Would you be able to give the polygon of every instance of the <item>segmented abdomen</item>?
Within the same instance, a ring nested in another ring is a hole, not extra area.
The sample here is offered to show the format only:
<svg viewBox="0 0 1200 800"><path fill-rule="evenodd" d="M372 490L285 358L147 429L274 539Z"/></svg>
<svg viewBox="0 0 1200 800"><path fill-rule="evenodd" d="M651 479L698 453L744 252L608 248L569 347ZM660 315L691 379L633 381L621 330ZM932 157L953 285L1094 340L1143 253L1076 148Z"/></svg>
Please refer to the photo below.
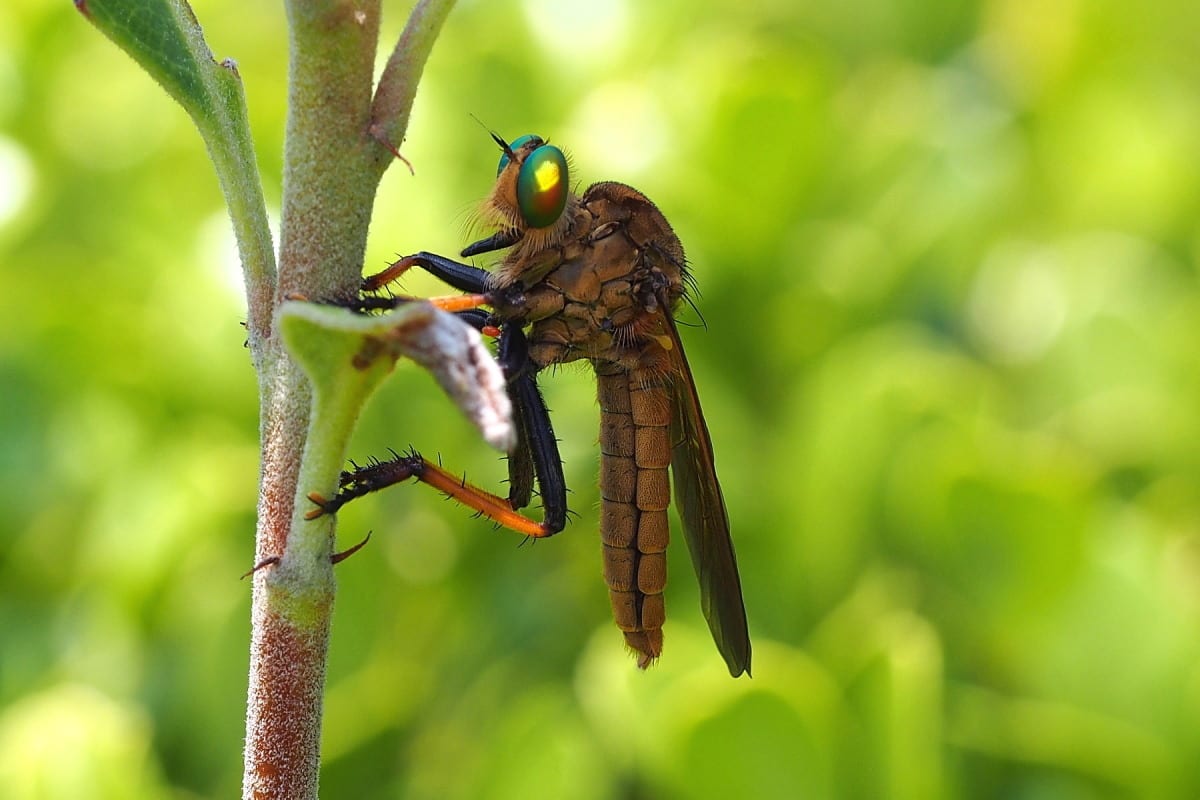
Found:
<svg viewBox="0 0 1200 800"><path fill-rule="evenodd" d="M662 627L665 617L663 594L666 582L666 553L669 531L667 515L670 493L668 468L671 462L669 430L671 406L668 391L648 370L626 371L614 365L602 363L596 365L601 422L601 531L604 553L604 571L615 621L625 635L626 644L638 654L638 667L645 668L662 654Z"/></svg>

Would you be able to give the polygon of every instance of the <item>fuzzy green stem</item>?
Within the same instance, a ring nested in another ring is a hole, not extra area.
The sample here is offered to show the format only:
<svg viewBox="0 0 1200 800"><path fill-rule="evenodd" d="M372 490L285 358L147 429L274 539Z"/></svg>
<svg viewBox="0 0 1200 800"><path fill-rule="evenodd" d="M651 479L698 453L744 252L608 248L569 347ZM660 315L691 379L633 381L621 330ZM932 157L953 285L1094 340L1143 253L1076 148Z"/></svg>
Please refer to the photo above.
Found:
<svg viewBox="0 0 1200 800"><path fill-rule="evenodd" d="M379 24L378 1L350 2L343 0L291 0L285 4L290 25L289 111L286 134L279 291L280 300L297 293L324 299L346 296L355 290L360 275L368 227L378 179L373 163L378 146L368 135L374 58Z"/></svg>
<svg viewBox="0 0 1200 800"><path fill-rule="evenodd" d="M274 250L253 145L248 128L236 131L236 135L221 135L223 131L205 131L205 126L197 120L214 165L229 212L242 263L247 301L247 327L251 354L259 363L262 355L261 342L269 336L277 277ZM244 94L238 81L238 91L227 99L227 105L237 107L237 119L248 119Z"/></svg>
<svg viewBox="0 0 1200 800"><path fill-rule="evenodd" d="M319 769L319 745L326 658L334 593L331 564L333 521L303 524L298 489L312 479L312 467L304 468L304 484L300 480L309 427L310 385L275 336L268 356L260 365L263 419L263 461L256 551L259 561L277 557L279 563L255 576L252 615L253 624L243 786L243 798L316 798ZM286 136L279 278L274 306L293 294L316 298L346 297L354 292L359 276L376 185L368 135L372 73L379 18L379 2L339 2L335 0L291 0L285 4L290 25L289 111Z"/></svg>

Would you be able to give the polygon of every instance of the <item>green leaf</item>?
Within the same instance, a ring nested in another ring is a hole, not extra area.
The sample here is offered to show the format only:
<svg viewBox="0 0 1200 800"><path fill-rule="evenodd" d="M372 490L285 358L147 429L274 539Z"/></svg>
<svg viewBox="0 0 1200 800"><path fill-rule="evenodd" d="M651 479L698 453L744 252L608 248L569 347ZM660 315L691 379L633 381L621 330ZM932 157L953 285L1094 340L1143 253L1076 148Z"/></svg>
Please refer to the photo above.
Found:
<svg viewBox="0 0 1200 800"><path fill-rule="evenodd" d="M193 117L212 118L225 103L231 83L240 84L235 68L230 61L218 66L203 38L202 30L187 3L168 0L74 0L77 9L157 80Z"/></svg>

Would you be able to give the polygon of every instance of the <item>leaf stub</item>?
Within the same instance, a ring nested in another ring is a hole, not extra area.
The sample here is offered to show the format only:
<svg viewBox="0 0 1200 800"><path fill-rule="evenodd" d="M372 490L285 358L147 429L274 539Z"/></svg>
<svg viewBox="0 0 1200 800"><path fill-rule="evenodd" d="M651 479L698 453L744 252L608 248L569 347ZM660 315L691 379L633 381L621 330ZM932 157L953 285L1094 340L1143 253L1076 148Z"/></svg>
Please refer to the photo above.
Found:
<svg viewBox="0 0 1200 800"><path fill-rule="evenodd" d="M397 327L397 334L403 341L403 353L429 370L447 393L479 429L485 440L493 447L508 452L515 446L516 437L511 418L512 411L503 374L495 360L484 345L480 333L450 313L434 309L429 323L417 329L409 326Z"/></svg>
<svg viewBox="0 0 1200 800"><path fill-rule="evenodd" d="M515 435L511 419L512 411L501 370L474 328L424 302L413 302L381 316L363 316L338 307L292 301L282 306L280 325L289 348L310 377L319 403L331 393L360 393L356 401L360 408L370 393L401 357L407 357L429 370L447 394L480 431L489 445L507 451L514 445Z"/></svg>

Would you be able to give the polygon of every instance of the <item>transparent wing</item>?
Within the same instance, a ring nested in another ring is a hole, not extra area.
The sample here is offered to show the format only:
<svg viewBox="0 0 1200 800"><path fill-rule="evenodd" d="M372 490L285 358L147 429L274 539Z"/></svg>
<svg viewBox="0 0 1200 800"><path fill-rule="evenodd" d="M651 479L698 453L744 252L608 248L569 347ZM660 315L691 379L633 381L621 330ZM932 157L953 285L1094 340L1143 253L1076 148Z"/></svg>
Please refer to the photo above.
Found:
<svg viewBox="0 0 1200 800"><path fill-rule="evenodd" d="M711 439L701 411L693 377L671 315L664 309L661 314L666 343L673 363L672 390L674 406L671 425L674 492L688 547L699 581L702 609L715 642L733 677L750 672L751 650L738 568L730 532L729 519L716 473Z"/></svg>

